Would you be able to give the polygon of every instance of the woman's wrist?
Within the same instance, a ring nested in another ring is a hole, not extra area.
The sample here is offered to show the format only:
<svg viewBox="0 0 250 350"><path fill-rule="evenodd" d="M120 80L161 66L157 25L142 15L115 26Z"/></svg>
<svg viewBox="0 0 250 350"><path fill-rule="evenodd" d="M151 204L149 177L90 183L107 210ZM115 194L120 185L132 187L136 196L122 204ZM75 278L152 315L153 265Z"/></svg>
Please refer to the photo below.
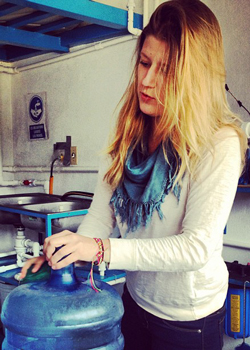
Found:
<svg viewBox="0 0 250 350"><path fill-rule="evenodd" d="M110 248L111 248L110 245L110 241L109 239L105 239L103 240L104 252L104 260L106 263L110 263L110 253L111 255Z"/></svg>
<svg viewBox="0 0 250 350"><path fill-rule="evenodd" d="M96 248L97 250L94 256L93 261L94 261L96 265L100 265L104 260L105 263L109 263L110 261L110 243L109 239L105 239L103 240L100 238L93 238L96 244Z"/></svg>

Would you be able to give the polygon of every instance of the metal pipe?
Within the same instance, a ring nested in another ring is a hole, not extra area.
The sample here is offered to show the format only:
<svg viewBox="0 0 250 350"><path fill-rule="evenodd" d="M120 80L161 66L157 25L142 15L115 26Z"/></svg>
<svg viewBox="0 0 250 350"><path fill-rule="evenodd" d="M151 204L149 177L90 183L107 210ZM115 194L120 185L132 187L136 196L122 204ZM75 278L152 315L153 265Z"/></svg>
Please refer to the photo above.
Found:
<svg viewBox="0 0 250 350"><path fill-rule="evenodd" d="M223 245L226 246L232 247L245 249L249 249L250 247L250 243L244 242L240 242L236 240L233 240L224 238L224 240Z"/></svg>
<svg viewBox="0 0 250 350"><path fill-rule="evenodd" d="M148 24L149 20L149 4L148 0L144 0L143 3L143 27L144 29L147 24Z"/></svg>
<svg viewBox="0 0 250 350"><path fill-rule="evenodd" d="M25 253L21 253L20 256L23 260L24 257L26 259L30 259L34 257L35 256Z"/></svg>
<svg viewBox="0 0 250 350"><path fill-rule="evenodd" d="M38 173L45 174L49 173L50 169L49 167L30 167L20 166L16 167L8 166L4 166L3 169L4 172L15 173L20 173L24 172L25 173L29 173L33 172ZM61 173L68 172L66 173L83 172L94 173L98 172L98 166L90 166L92 167L86 166L77 166L73 168L67 167L60 167L60 170L56 168L53 173ZM49 180L31 180L34 181L34 186L42 185L43 183L44 182Z"/></svg>
<svg viewBox="0 0 250 350"><path fill-rule="evenodd" d="M49 181L47 180L40 180L30 179L26 179L22 181L21 184L22 185L30 187L41 186L45 187L44 188L45 193L49 193Z"/></svg>
<svg viewBox="0 0 250 350"><path fill-rule="evenodd" d="M25 259L29 259L33 257L38 257L40 254L40 244L37 242L31 241L30 239L26 239L24 231L24 228L20 227L21 228L17 228L17 233L15 243L15 248L17 256L17 260L16 262L18 267L22 267L24 264ZM27 254L27 248L31 248L33 253L33 255L29 254Z"/></svg>
<svg viewBox="0 0 250 350"><path fill-rule="evenodd" d="M0 266L0 273L1 273L14 269L20 267L16 264L11 264L13 265Z"/></svg>
<svg viewBox="0 0 250 350"><path fill-rule="evenodd" d="M16 63L21 65L15 67L18 73L25 71L52 64L62 61L68 60L72 58L84 55L90 53L94 51L100 50L110 46L116 45L133 39L133 37L126 36L114 39L109 39L102 42L96 43L95 45L91 44L86 44L76 47L72 47L67 55L51 54L52 53L39 57L37 56L32 58L32 60L40 60L34 63L30 63L25 60Z"/></svg>
<svg viewBox="0 0 250 350"><path fill-rule="evenodd" d="M24 246L27 247L31 248L33 253L33 257L38 257L40 254L40 244L37 242L31 241L30 239L26 239L24 243Z"/></svg>
<svg viewBox="0 0 250 350"><path fill-rule="evenodd" d="M15 249L14 251L7 252L1 253L0 254L0 258L7 257L13 255L17 254L16 253Z"/></svg>
<svg viewBox="0 0 250 350"><path fill-rule="evenodd" d="M0 73L15 74L17 73L16 67L14 67L12 63L4 62L0 62Z"/></svg>
<svg viewBox="0 0 250 350"><path fill-rule="evenodd" d="M127 9L128 7L128 24L127 28L130 33L134 35L138 36L140 35L142 31L140 29L136 28L134 28L134 15L135 1L133 0L128 0Z"/></svg>

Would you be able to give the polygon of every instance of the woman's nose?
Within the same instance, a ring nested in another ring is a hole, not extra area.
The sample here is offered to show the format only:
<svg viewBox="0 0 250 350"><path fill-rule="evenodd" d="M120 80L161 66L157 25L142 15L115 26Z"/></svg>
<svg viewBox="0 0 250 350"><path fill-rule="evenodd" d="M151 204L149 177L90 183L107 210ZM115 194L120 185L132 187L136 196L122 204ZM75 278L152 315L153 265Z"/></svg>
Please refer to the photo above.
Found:
<svg viewBox="0 0 250 350"><path fill-rule="evenodd" d="M147 71L144 77L142 82L144 86L149 87L155 87L156 82L156 78L157 74L154 68L153 70L153 67L150 67Z"/></svg>

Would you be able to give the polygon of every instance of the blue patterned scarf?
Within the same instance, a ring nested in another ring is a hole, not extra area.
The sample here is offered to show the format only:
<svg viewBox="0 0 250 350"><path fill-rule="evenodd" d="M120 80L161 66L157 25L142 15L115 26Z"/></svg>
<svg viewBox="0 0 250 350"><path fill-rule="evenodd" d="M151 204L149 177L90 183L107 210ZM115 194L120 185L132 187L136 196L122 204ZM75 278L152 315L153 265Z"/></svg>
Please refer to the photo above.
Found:
<svg viewBox="0 0 250 350"><path fill-rule="evenodd" d="M136 147L132 154L128 153L129 155L125 165L124 179L121 185L117 187L113 194L110 202L113 206L115 215L121 217L122 224L126 222L128 227L127 232L131 231L133 232L142 226L147 226L151 219L154 211L157 210L160 219L164 218L161 207L165 197L171 189L178 200L180 195L180 187L177 183L173 188L177 166L177 160L172 151L172 147L168 147L167 155L169 163L165 160L162 144L150 156L144 156L139 146Z"/></svg>

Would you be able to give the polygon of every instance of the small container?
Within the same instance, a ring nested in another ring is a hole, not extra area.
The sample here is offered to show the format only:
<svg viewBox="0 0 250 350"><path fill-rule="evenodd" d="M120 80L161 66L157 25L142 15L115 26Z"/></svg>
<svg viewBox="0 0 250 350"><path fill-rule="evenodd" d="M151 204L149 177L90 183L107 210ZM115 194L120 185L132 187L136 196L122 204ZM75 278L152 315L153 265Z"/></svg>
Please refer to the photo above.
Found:
<svg viewBox="0 0 250 350"><path fill-rule="evenodd" d="M227 311L225 321L225 333L229 336L235 339L240 338L249 337L250 333L249 332L249 312L250 292L249 288L246 288L245 293L245 299L244 296L244 286L238 286L230 284L229 287L226 302L226 307Z"/></svg>
<svg viewBox="0 0 250 350"><path fill-rule="evenodd" d="M250 334L250 290L250 264L245 265L239 264L238 261L235 261L231 263L226 263L228 268L229 274L229 286L226 301L226 311L227 309L225 320L225 332L227 335L236 339L241 338L246 339Z"/></svg>

